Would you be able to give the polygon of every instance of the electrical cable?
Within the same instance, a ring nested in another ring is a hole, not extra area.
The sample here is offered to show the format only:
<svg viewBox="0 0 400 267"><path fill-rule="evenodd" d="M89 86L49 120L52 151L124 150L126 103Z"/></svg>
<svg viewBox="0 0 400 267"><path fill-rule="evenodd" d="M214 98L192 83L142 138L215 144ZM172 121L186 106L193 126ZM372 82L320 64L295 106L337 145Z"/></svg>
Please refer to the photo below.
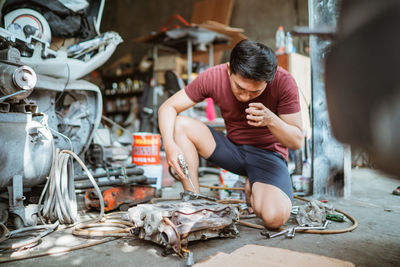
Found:
<svg viewBox="0 0 400 267"><path fill-rule="evenodd" d="M338 234L352 231L358 227L358 222L355 218L350 215L349 214L337 209L335 209L335 211L343 215L349 219L352 223L352 225L351 226L344 229L324 230L316 230L308 229L310 230L304 229L299 229L295 231L297 232L301 232L311 234ZM239 221L239 224L253 228L263 230L266 228L263 225L250 223L249 222ZM294 198L307 202L311 201L307 199L299 196L294 196ZM281 228L277 231L281 231L286 230L285 228Z"/></svg>
<svg viewBox="0 0 400 267"><path fill-rule="evenodd" d="M72 159L75 159L86 173L89 179L92 183L98 196L100 204L100 214L96 221L100 221L104 215L104 202L102 194L97 184L92 175L78 156L71 151L65 150L60 151L57 148L53 156L53 162L49 177L39 199L39 217L44 224L43 218L52 221L59 220L61 224L72 224L77 222L77 204L75 190ZM43 211L40 206L44 198Z"/></svg>
<svg viewBox="0 0 400 267"><path fill-rule="evenodd" d="M69 83L70 79L70 68L68 64L68 63L66 64L68 72L67 79L66 83L65 84L64 88L57 99L55 100L55 104L57 104L59 100L60 100L64 93L64 92L66 89Z"/></svg>
<svg viewBox="0 0 400 267"><path fill-rule="evenodd" d="M127 214L127 212L113 212L115 213L106 214L101 222L97 223L82 223L76 226L71 234L78 236L93 237L123 237L130 236L131 231L136 228L132 222L122 219L122 216ZM115 230L99 230L99 228L105 228L103 227L112 228L122 228Z"/></svg>
<svg viewBox="0 0 400 267"><path fill-rule="evenodd" d="M59 224L58 220L56 223L48 225L43 225L28 227L23 228L12 231L9 231L6 235L7 239L20 233L35 230L47 229L36 236L32 238L26 239L22 241L8 245L2 246L0 246L0 250L14 250L19 248L24 247L38 243L40 239L54 231L59 225Z"/></svg>
<svg viewBox="0 0 400 267"><path fill-rule="evenodd" d="M55 130L50 127L48 127L48 129L64 138L69 142L70 146L70 150L73 151L73 145L71 139L69 138L65 135Z"/></svg>
<svg viewBox="0 0 400 267"><path fill-rule="evenodd" d="M132 134L132 132L125 128L121 126L112 120L103 115L102 114L102 119L110 123L120 129L129 133L130 134Z"/></svg>
<svg viewBox="0 0 400 267"><path fill-rule="evenodd" d="M336 234L348 232L352 231L358 227L358 221L353 217L349 214L335 208L334 210L339 213L346 217L352 222L352 226L349 227L344 229L326 230L302 230L300 229L295 231L297 232L301 232L313 234ZM299 196L294 196L294 198L307 202L309 202L311 201L307 199Z"/></svg>
<svg viewBox="0 0 400 267"><path fill-rule="evenodd" d="M44 189L39 200L39 206L46 191L46 193L44 201L43 210L39 209L40 219L45 218L50 221L58 220L62 224L72 224L77 222L77 206L74 185L74 178L72 160L71 156L63 151L56 149L53 155L53 163L51 168L50 175L47 181Z"/></svg>
<svg viewBox="0 0 400 267"><path fill-rule="evenodd" d="M113 237L112 237L104 239L100 240L98 240L88 243L79 245L68 248L64 248L56 251L48 251L40 253L35 254L31 254L23 256L2 257L0 257L0 263L4 263L34 258L45 256L47 256L61 254L69 252L76 250L102 244L119 238Z"/></svg>

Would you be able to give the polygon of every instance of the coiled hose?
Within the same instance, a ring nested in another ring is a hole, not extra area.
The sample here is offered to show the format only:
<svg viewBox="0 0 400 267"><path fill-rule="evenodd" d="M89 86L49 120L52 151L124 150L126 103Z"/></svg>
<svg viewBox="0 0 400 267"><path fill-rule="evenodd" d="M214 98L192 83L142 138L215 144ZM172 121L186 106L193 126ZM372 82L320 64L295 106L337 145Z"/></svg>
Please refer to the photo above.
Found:
<svg viewBox="0 0 400 267"><path fill-rule="evenodd" d="M46 183L39 200L39 216L40 220L45 224L45 220L52 221L58 220L62 224L73 224L77 222L78 218L77 207L77 203L74 184L73 159L77 161L85 172L92 183L99 199L100 207L100 213L97 219L98 222L104 217L104 203L102 194L92 175L79 157L71 151L65 150L60 151L57 148L53 157L53 162L49 177ZM40 206L44 198L43 211Z"/></svg>

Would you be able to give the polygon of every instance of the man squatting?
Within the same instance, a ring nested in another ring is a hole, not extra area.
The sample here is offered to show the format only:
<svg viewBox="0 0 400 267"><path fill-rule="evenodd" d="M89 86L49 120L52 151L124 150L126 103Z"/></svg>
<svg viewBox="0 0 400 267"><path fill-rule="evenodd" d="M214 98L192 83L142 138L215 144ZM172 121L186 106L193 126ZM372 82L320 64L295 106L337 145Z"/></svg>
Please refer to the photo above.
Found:
<svg viewBox="0 0 400 267"><path fill-rule="evenodd" d="M229 62L212 67L203 72L183 90L179 91L162 104L159 110L159 125L168 164L173 167L180 177L185 190L193 190L178 161L178 155L183 154L189 169L189 174L195 187L196 193L199 193L198 170L199 161L198 154L214 164L231 172L247 177L245 188L246 196L257 216L262 219L266 227L274 229L283 225L289 218L293 200L293 191L287 165L288 155L288 148L296 150L301 147L303 138L298 89L293 77L285 70L277 66L277 59L273 50L267 46L250 40L243 40L234 47L231 53ZM178 114L210 96L220 109L226 128L226 136L197 120Z"/></svg>

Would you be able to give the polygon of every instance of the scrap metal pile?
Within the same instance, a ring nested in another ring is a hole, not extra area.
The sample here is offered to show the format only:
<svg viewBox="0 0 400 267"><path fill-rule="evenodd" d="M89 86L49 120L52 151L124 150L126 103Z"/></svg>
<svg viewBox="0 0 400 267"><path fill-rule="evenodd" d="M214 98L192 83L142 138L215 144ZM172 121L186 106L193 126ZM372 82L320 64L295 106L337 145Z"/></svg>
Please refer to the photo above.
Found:
<svg viewBox="0 0 400 267"><path fill-rule="evenodd" d="M198 200L178 201L167 201L155 204L143 204L133 207L128 210L129 219L134 223L135 227L134 235L141 239L149 240L164 246L166 250L173 249L177 254L181 255L183 247L187 245L189 241L200 240L216 237L235 237L238 233L236 223L239 219L239 213L236 208L226 205L206 200L196 199Z"/></svg>

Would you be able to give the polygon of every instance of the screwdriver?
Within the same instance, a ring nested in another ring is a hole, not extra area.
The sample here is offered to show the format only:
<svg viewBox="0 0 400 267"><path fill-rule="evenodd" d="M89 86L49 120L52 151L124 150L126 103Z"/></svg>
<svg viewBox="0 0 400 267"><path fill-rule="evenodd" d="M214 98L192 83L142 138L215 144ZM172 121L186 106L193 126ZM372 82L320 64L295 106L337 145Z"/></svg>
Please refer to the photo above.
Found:
<svg viewBox="0 0 400 267"><path fill-rule="evenodd" d="M179 154L178 156L178 160L181 167L188 179L193 189L193 192L197 193L196 192L196 191L193 183L191 179L189 174L188 167L184 158L183 154Z"/></svg>

